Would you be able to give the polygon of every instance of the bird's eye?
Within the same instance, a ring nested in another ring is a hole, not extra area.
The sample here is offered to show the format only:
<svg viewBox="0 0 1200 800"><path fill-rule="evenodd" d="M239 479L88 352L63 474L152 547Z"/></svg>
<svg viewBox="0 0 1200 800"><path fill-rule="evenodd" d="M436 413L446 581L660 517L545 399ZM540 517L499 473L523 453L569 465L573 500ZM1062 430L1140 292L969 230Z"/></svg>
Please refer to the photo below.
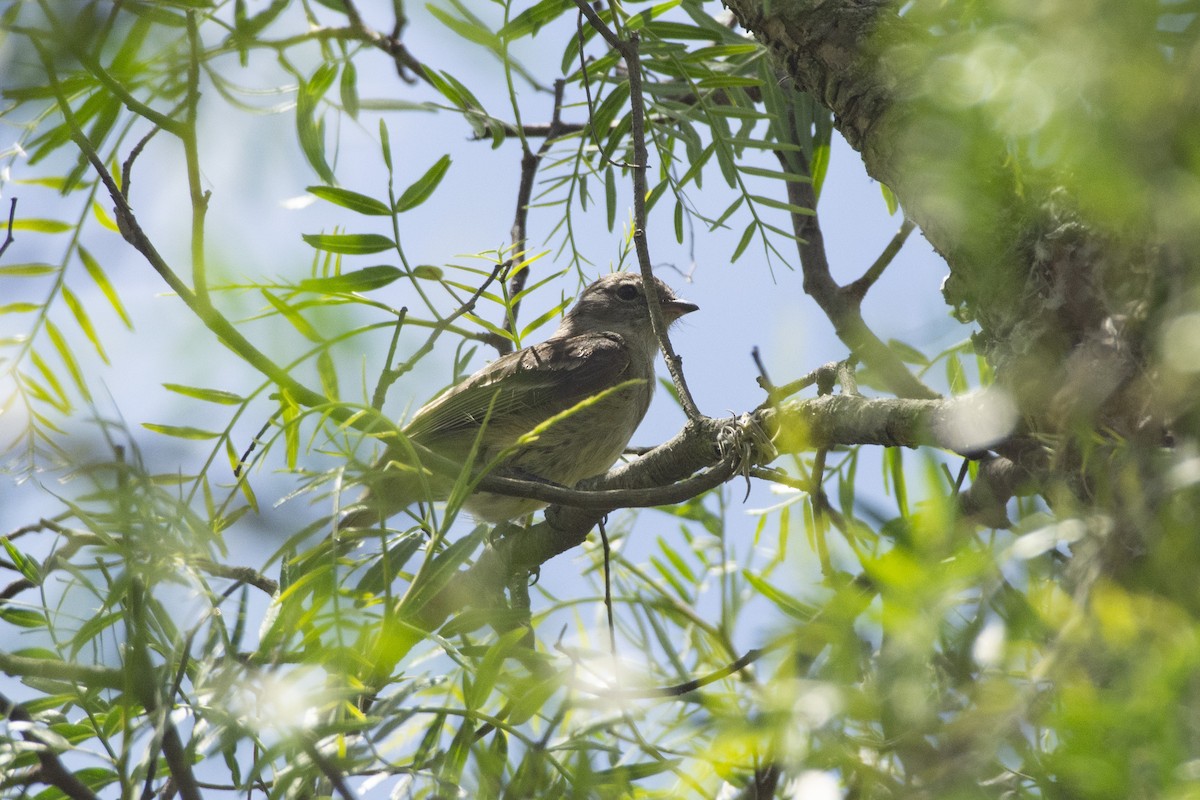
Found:
<svg viewBox="0 0 1200 800"><path fill-rule="evenodd" d="M634 299L638 296L638 292L636 286L630 283L626 283L619 286L616 291L617 297L625 301L630 301Z"/></svg>

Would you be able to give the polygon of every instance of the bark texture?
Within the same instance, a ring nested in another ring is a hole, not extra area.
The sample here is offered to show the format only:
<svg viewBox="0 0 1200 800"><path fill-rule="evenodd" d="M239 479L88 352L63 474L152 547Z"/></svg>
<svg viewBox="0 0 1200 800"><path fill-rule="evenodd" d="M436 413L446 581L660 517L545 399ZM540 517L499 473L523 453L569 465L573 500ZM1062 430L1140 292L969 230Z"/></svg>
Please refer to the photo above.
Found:
<svg viewBox="0 0 1200 800"><path fill-rule="evenodd" d="M1023 413L1040 430L1060 430L1082 418L1108 426L1126 435L1158 435L1160 421L1148 398L1144 339L1152 305L1145 300L1160 291L1170 270L1162 249L1147 243L1140 232L1104 230L1083 218L1070 194L1054 186L1036 184L1012 167L1007 140L976 107L956 108L929 91L930 71L938 64L938 42L933 35L897 15L895 2L872 0L726 0L741 24L767 45L798 88L810 93L834 112L836 127L861 155L869 174L889 187L951 269L943 293L961 319L978 321L977 347L997 371L999 381L1013 392Z"/></svg>

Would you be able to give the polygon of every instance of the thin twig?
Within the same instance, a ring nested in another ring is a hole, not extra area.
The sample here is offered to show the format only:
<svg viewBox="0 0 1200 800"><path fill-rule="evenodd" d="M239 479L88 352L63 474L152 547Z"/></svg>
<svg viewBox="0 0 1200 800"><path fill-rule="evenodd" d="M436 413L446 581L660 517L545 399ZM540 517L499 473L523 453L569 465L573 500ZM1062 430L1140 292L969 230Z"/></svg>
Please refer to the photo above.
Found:
<svg viewBox="0 0 1200 800"><path fill-rule="evenodd" d="M688 694L722 679L739 672L758 660L773 648L765 647L751 649L742 656L729 664L703 676L675 685L664 687L641 689L620 689L608 687L594 689L584 686L575 687L580 691L601 696L606 699L620 700L631 699L649 699L667 697L676 697Z"/></svg>
<svg viewBox="0 0 1200 800"><path fill-rule="evenodd" d="M597 527L601 538L603 555L604 602L610 639L610 652L615 664L617 656L617 643L615 633L615 624L611 586L611 549L604 518L602 518ZM616 670L613 674L620 674Z"/></svg>
<svg viewBox="0 0 1200 800"><path fill-rule="evenodd" d="M393 365L399 337L407 315L407 307L402 307L397 317L385 361L384 368L381 372L372 395L372 407L381 412L386 396L387 390L396 378L388 379L393 371Z"/></svg>
<svg viewBox="0 0 1200 800"><path fill-rule="evenodd" d="M844 288L847 293L861 300L898 253L916 224L906 217L899 228L880 255L862 276Z"/></svg>
<svg viewBox="0 0 1200 800"><path fill-rule="evenodd" d="M406 73L406 69L421 80L430 83L425 67L407 50L400 37L408 20L399 12L391 35L385 36L367 26L353 0L342 0L352 29L359 38L378 48L392 57L398 76L406 83L411 84L416 82Z"/></svg>
<svg viewBox="0 0 1200 800"><path fill-rule="evenodd" d="M199 92L200 54L200 39L195 11L187 11L187 32L189 44L189 58L187 74L187 90L185 112L185 121L180 132L180 137L183 143L192 211L191 246L193 289L198 300L206 307L212 307L208 292L205 256L205 220L210 193L202 188L197 131Z"/></svg>
<svg viewBox="0 0 1200 800"><path fill-rule="evenodd" d="M39 781L55 788L73 800L95 800L97 796L70 771L57 756L49 743L41 738L32 726L35 721L26 709L21 705L0 694L0 716L18 722L29 724L22 732L22 738L33 745L40 766L38 770L30 775Z"/></svg>
<svg viewBox="0 0 1200 800"><path fill-rule="evenodd" d="M149 132L138 141L132 149L122 165L121 174L121 190L127 200L130 195L130 190L132 179L132 168L135 161L140 155L151 138L163 129L155 124Z"/></svg>
<svg viewBox="0 0 1200 800"><path fill-rule="evenodd" d="M0 246L0 257L7 249L15 240L13 233L16 206L17 202L17 197L12 197L10 203L10 207L7 225L7 234L5 240Z"/></svg>
<svg viewBox="0 0 1200 800"><path fill-rule="evenodd" d="M814 298L831 322L838 337L864 362L875 369L891 391L904 398L934 399L940 396L914 376L895 353L869 329L861 315L861 299L834 281L829 264L816 207L816 197L811 181L785 181L789 204L812 210L811 214L790 213L804 277L804 291ZM776 155L785 171L808 172L808 163L801 153L777 151ZM801 164L798 170L789 157L797 159Z"/></svg>
<svg viewBox="0 0 1200 800"><path fill-rule="evenodd" d="M636 34L630 34L628 39L622 40L608 27L593 8L584 0L575 0L576 5L597 31L625 60L628 72L630 91L630 135L633 152L633 164L629 165L633 186L633 239L647 298L652 326L683 409L689 419L697 419L703 416L696 405L682 371L682 360L675 352L667 334L667 328L654 280L646 232L646 197L647 193L646 174L648 155L646 143L644 102L638 38Z"/></svg>
<svg viewBox="0 0 1200 800"><path fill-rule="evenodd" d="M526 262L528 213L537 172L544 157L559 136L558 127L561 123L561 114L565 83L561 78L554 82L554 101L549 132L535 153L529 147L527 142L522 139L521 176L513 225L511 231L512 248L510 262L516 265ZM509 282L509 297L517 298L512 304L503 328L515 336L517 319L521 303L519 296L524 289L531 268L527 265L514 273ZM511 340L501 355L512 350Z"/></svg>

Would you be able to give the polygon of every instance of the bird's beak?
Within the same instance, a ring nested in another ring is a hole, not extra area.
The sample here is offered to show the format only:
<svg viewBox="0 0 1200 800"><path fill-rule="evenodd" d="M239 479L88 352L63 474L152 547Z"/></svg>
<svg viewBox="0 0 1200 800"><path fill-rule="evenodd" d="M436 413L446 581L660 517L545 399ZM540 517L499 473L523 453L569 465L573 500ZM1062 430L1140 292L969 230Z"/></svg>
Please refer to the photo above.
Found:
<svg viewBox="0 0 1200 800"><path fill-rule="evenodd" d="M688 301L676 298L668 301L662 302L661 306L664 314L670 322L678 319L684 315L698 310L699 306Z"/></svg>

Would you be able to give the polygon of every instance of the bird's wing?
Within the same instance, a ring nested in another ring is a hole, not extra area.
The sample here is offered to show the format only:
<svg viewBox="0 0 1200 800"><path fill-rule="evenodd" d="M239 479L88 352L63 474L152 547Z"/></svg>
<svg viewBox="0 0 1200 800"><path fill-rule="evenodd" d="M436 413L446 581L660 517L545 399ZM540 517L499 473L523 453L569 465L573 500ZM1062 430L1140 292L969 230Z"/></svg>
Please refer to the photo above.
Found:
<svg viewBox="0 0 1200 800"><path fill-rule="evenodd" d="M529 428L626 379L630 370L631 354L624 340L616 333L602 332L549 340L501 357L419 409L405 431L410 438L428 444L441 437L477 427L489 416L493 423L519 418L528 421Z"/></svg>

